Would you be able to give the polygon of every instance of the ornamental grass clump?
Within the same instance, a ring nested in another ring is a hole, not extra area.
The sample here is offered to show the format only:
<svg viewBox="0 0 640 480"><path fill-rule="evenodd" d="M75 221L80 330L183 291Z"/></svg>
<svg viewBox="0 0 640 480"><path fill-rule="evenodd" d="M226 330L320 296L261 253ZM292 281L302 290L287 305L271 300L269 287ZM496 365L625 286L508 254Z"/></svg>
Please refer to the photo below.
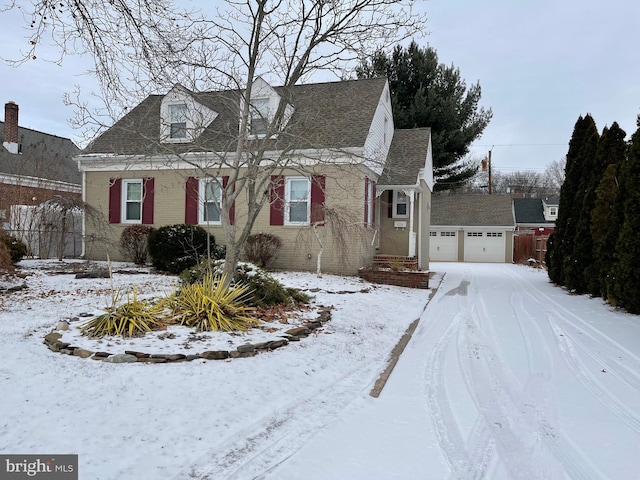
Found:
<svg viewBox="0 0 640 480"><path fill-rule="evenodd" d="M81 327L81 334L94 338L108 336L137 337L153 330L158 330L164 328L163 315L163 309L160 305L138 299L137 290L134 286L132 292L127 293L127 302L116 307L122 296L122 291L115 291L111 300L112 306L107 308L108 312L94 318Z"/></svg>
<svg viewBox="0 0 640 480"><path fill-rule="evenodd" d="M251 295L249 289L246 285L237 283L230 288L224 275L220 276L208 273L198 282L182 286L174 296L169 298L168 303L174 314L173 319L182 325L192 327L199 331L244 331L261 322L250 315L255 309L245 303Z"/></svg>

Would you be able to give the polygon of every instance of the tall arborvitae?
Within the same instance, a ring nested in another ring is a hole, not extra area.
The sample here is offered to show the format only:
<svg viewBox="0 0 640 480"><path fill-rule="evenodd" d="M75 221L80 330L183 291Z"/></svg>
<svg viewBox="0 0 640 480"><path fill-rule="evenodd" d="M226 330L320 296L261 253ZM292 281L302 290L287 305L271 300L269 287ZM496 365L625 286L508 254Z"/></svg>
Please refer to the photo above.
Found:
<svg viewBox="0 0 640 480"><path fill-rule="evenodd" d="M569 149L566 157L565 174L565 179L560 191L559 210L554 233L549 238L545 260L548 270L548 274L551 281L560 285L564 285L564 258L568 255L573 239L574 223L574 202L580 179L579 166L579 153L582 148L590 121L580 115L576 122L569 145Z"/></svg>
<svg viewBox="0 0 640 480"><path fill-rule="evenodd" d="M573 174L577 179L577 188L574 194L571 216L570 215L566 233L569 239L566 254L563 259L564 285L570 290L580 293L587 293L587 281L585 273L586 268L592 263L592 243L590 231L591 215L595 199L595 192L604 168L596 165L596 156L599 140L599 135L593 118L588 114L585 118L585 128L582 144L575 162Z"/></svg>
<svg viewBox="0 0 640 480"><path fill-rule="evenodd" d="M591 215L591 235L593 247L593 261L591 266L587 267L587 285L589 293L595 296L607 297L607 285L609 273L613 264L615 246L619 234L622 221L620 217L621 213L616 208L616 198L618 191L618 168L625 161L627 146L625 140L626 134L615 121L610 129L605 129L601 138L597 154L597 164L606 166L595 193L595 200Z"/></svg>
<svg viewBox="0 0 640 480"><path fill-rule="evenodd" d="M621 187L618 193L622 197L623 223L616 245L614 263L611 276L611 287L609 293L609 299L612 304L622 307L632 313L640 314L640 173L640 116L637 123L639 128L632 137L627 160L621 165L620 170Z"/></svg>

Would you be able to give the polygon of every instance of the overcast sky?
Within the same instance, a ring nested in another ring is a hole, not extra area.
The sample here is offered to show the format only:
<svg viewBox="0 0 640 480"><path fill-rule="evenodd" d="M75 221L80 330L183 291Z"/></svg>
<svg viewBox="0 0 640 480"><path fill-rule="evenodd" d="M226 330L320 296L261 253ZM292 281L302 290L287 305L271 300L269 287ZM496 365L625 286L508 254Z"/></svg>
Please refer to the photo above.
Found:
<svg viewBox="0 0 640 480"><path fill-rule="evenodd" d="M550 162L564 157L573 127L579 115L591 113L600 129L617 121L629 137L636 129L636 116L640 113L640 2L636 0L542 0L531 2L509 0L429 0L419 6L427 11L428 21L424 29L430 33L417 41L422 45L430 45L437 50L441 62L456 65L469 85L479 80L482 90L482 106L493 109L493 119L481 139L472 146L472 155L480 159L492 148L493 169L505 171L545 168ZM81 84L86 93L97 88L91 78L81 75L91 64L79 57L67 57L62 67L35 59L15 69L0 62L2 105L11 99L20 106L20 125L76 140L81 137L67 123L74 110L63 105L63 93L72 91L75 84ZM0 40L3 58L16 58L26 42L21 18L0 13Z"/></svg>

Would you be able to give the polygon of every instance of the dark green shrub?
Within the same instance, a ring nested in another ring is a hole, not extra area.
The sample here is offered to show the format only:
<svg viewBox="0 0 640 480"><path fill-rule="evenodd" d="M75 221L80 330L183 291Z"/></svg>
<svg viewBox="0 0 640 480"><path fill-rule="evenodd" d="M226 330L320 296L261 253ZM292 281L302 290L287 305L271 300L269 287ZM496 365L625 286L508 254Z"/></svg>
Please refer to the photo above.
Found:
<svg viewBox="0 0 640 480"><path fill-rule="evenodd" d="M207 233L202 227L183 224L160 227L150 234L148 241L148 251L154 267L161 270L177 274L198 264L202 259L207 257ZM210 253L212 259L219 259L224 257L225 251L224 246L216 245L214 235L209 235Z"/></svg>
<svg viewBox="0 0 640 480"><path fill-rule="evenodd" d="M144 225L132 225L125 228L121 234L120 243L121 252L137 265L143 265L147 262L148 254L148 238L155 230L153 227Z"/></svg>
<svg viewBox="0 0 640 480"><path fill-rule="evenodd" d="M262 269L250 263L239 262L232 282L248 286L250 293L250 303L254 306L263 307L280 304L291 305L309 302L310 297L297 289L285 287L278 281ZM197 265L186 270L180 274L181 285L189 285L201 281L207 274L222 275L224 260L210 261L204 261Z"/></svg>
<svg viewBox="0 0 640 480"><path fill-rule="evenodd" d="M282 243L279 237L268 233L257 233L249 236L244 247L244 253L246 260L263 268L266 268L270 262L274 260L277 256L278 251Z"/></svg>
<svg viewBox="0 0 640 480"><path fill-rule="evenodd" d="M2 236L2 240L6 247L11 259L14 264L20 261L26 254L26 245L15 237L9 235L3 234Z"/></svg>

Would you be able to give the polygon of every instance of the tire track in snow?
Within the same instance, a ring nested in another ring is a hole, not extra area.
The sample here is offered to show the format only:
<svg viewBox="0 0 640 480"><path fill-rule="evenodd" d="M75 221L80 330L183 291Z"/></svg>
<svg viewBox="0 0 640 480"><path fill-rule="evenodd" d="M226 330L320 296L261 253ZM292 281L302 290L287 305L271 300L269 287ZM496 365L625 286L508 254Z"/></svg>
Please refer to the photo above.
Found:
<svg viewBox="0 0 640 480"><path fill-rule="evenodd" d="M532 283L526 282L525 294L542 307L543 311L559 325L566 333L571 335L575 343L581 347L589 356L602 365L611 373L615 375L630 387L636 390L640 390L640 358L636 355L599 330L594 327L573 312L542 292ZM511 276L522 282L522 278L510 272ZM579 337L572 334L569 329L575 330Z"/></svg>
<svg viewBox="0 0 640 480"><path fill-rule="evenodd" d="M463 438L454 415L451 409L451 405L445 388L444 367L446 353L462 320L468 313L467 308L459 301L461 311L455 315L451 322L435 344L428 358L425 370L425 394L427 405L427 409L430 413L432 423L442 452L452 471L452 475L456 478L483 478L481 477L466 477L460 475L468 475L469 454L466 447L466 443Z"/></svg>
<svg viewBox="0 0 640 480"><path fill-rule="evenodd" d="M297 452L314 433L328 424L334 418L353 400L353 383L359 383L366 370L371 369L371 377L377 368L369 363L346 373L329 385L322 386L306 397L289 403L274 413L263 417L224 440L225 447L204 455L183 469L173 480L193 479L210 480L217 479L234 480L260 479ZM341 398L341 402L326 402L327 395L333 399ZM313 412L321 412L321 415L312 415Z"/></svg>
<svg viewBox="0 0 640 480"><path fill-rule="evenodd" d="M610 390L589 370L576 352L576 346L597 363L604 366L607 371L635 390L640 390L640 359L566 308L554 301L555 311L548 308L548 302L541 302L540 297L549 298L527 281L526 295L538 304L542 304L546 319L553 333L554 340L558 351L568 367L589 393L606 408L621 419L624 423L636 432L640 433L640 417L621 400L612 394ZM538 291L538 297L532 294L531 289ZM574 329L576 334L569 333L568 328ZM621 363L621 358L626 358L626 363ZM566 320L567 316L571 317L574 321ZM565 315L558 315L559 310ZM510 272L511 277L517 276ZM638 372L632 369L636 368Z"/></svg>
<svg viewBox="0 0 640 480"><path fill-rule="evenodd" d="M461 361L468 363L462 372L473 375L467 380L478 403L497 444L500 457L515 478L521 472L525 472L524 478L557 478L560 473L555 464L545 457L545 452L539 449L539 443L544 443L548 453L553 455L567 474L576 479L597 479L602 477L587 458L563 435L551 426L549 419L550 406L540 407L549 401L545 396L547 380L551 379L552 356L538 323L517 296L511 298L516 320L525 340L530 373L532 365L539 365L543 374L531 373L523 389L497 353L499 347L492 322L483 322L482 318L489 318L489 311L483 298L475 294L471 301L481 310L471 317L477 322L467 322L467 329L463 331L460 341L462 353L476 352L475 361L473 355L461 356ZM518 460L518 455L536 457L530 462ZM533 346L539 343L546 352L542 354ZM527 437L531 438L527 445L519 440ZM487 338L480 326L486 323ZM531 334L538 338L534 343L528 339ZM517 277L518 283L522 285L522 281ZM525 328L530 325L535 328Z"/></svg>
<svg viewBox="0 0 640 480"><path fill-rule="evenodd" d="M569 368L573 371L575 376L596 400L621 419L624 423L635 431L640 433L640 418L622 402L617 397L613 396L610 392L590 371L584 364L575 350L574 344L570 336L558 326L550 316L548 320L555 335L558 349Z"/></svg>

